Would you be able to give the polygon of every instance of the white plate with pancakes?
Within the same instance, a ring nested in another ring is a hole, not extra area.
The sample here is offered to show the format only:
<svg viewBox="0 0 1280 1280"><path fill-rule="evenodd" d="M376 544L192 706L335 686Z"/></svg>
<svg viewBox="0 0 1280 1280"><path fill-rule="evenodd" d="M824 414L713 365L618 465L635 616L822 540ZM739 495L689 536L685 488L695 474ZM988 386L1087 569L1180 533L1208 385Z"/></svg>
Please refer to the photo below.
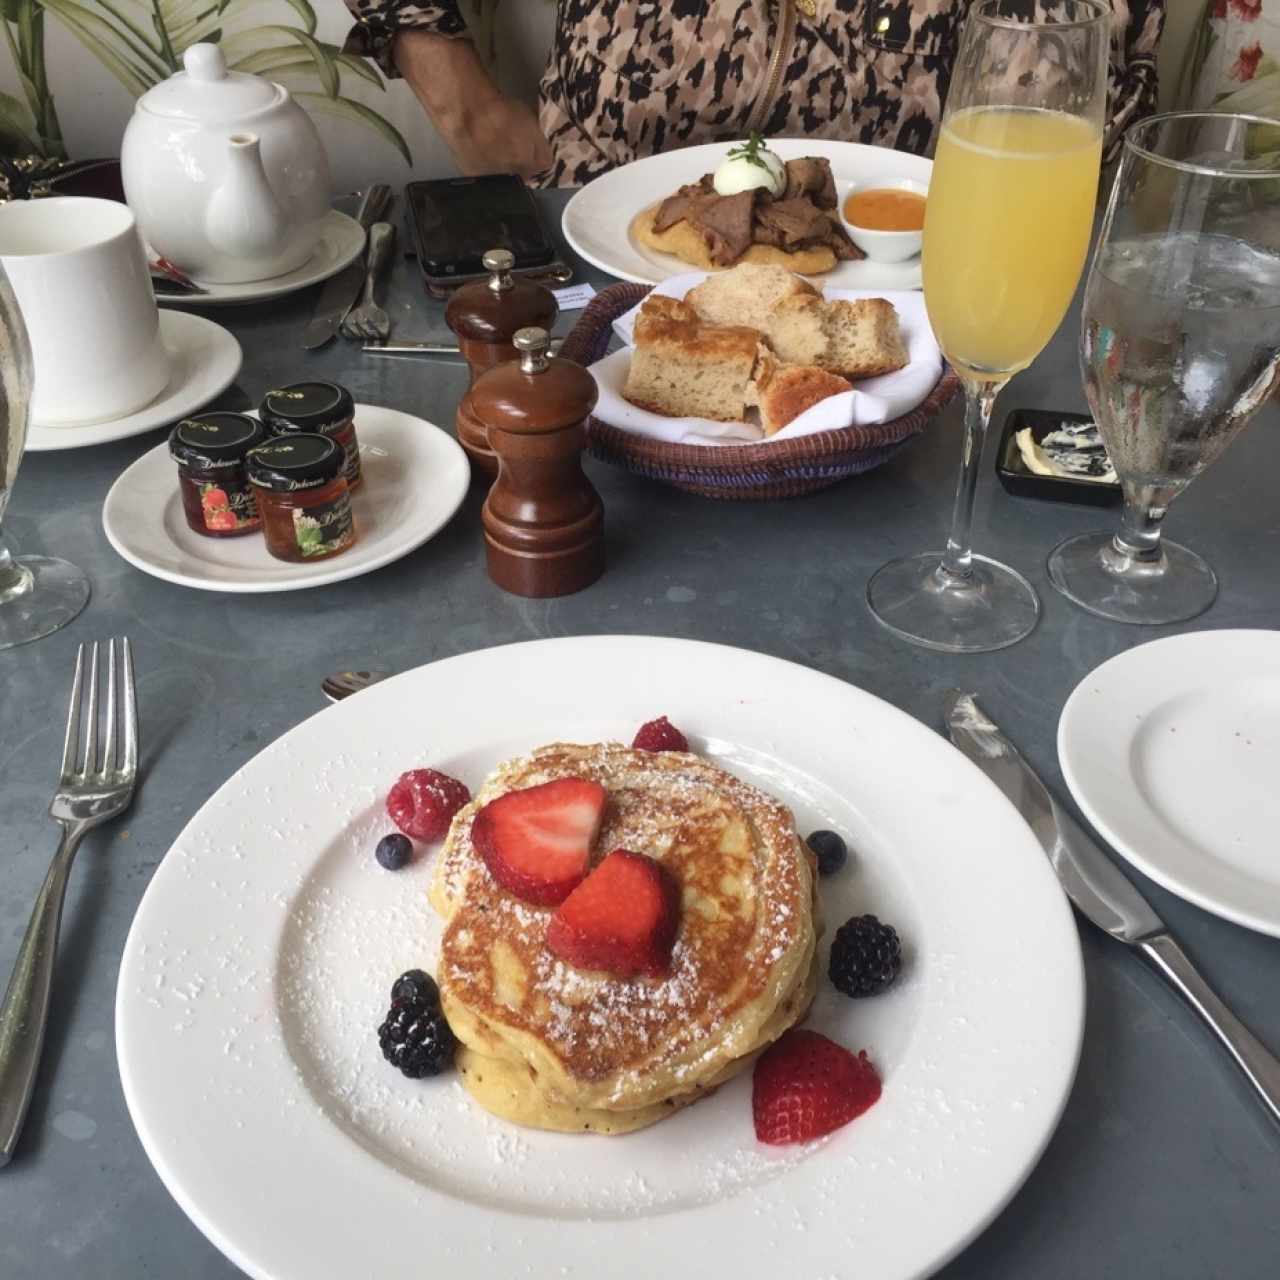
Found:
<svg viewBox="0 0 1280 1280"><path fill-rule="evenodd" d="M576 253L602 270L624 280L652 285L691 268L689 263L641 243L633 225L636 216L655 203L716 169L734 144L728 142L699 145L654 155L609 171L584 186L567 202L562 215L562 232ZM813 156L829 160L841 205L854 187L871 179L910 179L928 185L933 161L914 154L860 144L819 139L770 138L767 145L783 161ZM920 289L922 265L918 256L904 262L888 263L864 260L838 263L833 270L813 278L833 287L847 289Z"/></svg>
<svg viewBox="0 0 1280 1280"><path fill-rule="evenodd" d="M279 1280L444 1274L455 1280L523 1275L680 1276L701 1268L747 1280L802 1274L899 1280L930 1274L972 1240L1014 1195L1052 1135L1074 1078L1083 1024L1083 980L1077 934L1064 896L1032 835L997 789L939 736L872 695L810 669L741 650L668 638L590 637L541 641L466 654L421 667L333 706L283 735L219 789L178 838L147 889L125 947L117 989L116 1040L125 1097L145 1149L174 1198L209 1239L250 1276ZM566 1135L516 1127L478 1108L453 1075L409 1081L382 1060L376 1035L395 976L414 966L434 971L444 926L426 901L439 846L422 846L410 867L390 873L373 860L374 843L392 828L383 808L387 788L404 769L431 765L464 780L474 793L500 762L550 742L629 741L639 724L663 713L687 732L693 751L791 807L800 833L829 827L849 839L850 864L818 883L827 936L848 916L874 911L904 936L905 969L886 994L855 1002L823 981L806 1024L871 1057L884 1079L881 1100L848 1127L803 1148L764 1148L752 1132L750 1072L647 1129L624 1136Z"/></svg>

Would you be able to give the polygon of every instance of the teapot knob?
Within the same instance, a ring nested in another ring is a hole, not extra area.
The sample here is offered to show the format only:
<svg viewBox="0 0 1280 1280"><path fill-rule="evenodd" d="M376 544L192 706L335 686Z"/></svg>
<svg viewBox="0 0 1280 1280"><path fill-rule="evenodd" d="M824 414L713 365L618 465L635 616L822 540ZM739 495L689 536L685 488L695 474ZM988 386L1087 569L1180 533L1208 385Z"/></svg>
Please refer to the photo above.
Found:
<svg viewBox="0 0 1280 1280"><path fill-rule="evenodd" d="M205 42L191 45L183 54L183 65L190 79L205 83L221 81L227 74L227 67L223 52L217 45Z"/></svg>

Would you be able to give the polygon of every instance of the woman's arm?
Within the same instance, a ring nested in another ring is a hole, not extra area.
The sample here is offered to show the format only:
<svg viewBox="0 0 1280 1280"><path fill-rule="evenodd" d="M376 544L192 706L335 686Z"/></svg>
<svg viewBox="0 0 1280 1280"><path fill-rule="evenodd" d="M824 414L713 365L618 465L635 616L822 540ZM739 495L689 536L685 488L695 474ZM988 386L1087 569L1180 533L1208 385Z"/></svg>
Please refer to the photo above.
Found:
<svg viewBox="0 0 1280 1280"><path fill-rule="evenodd" d="M402 76L409 84L464 173L516 172L528 178L551 165L551 151L532 107L504 95L493 82L474 48L455 0L345 0L357 23L348 36L343 51L371 57L391 79Z"/></svg>
<svg viewBox="0 0 1280 1280"><path fill-rule="evenodd" d="M551 148L542 132L535 112L529 105L505 96L493 83L470 40L443 37L428 31L406 28L399 31L391 47L396 67L419 99L465 175L511 171L528 178L551 165Z"/></svg>

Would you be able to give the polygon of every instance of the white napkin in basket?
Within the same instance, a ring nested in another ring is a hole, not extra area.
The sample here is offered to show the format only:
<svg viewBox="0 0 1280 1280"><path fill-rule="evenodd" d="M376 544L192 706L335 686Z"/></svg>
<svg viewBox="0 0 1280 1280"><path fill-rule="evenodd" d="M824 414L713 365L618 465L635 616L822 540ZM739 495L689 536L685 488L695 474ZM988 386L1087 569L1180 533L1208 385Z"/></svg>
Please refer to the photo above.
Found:
<svg viewBox="0 0 1280 1280"><path fill-rule="evenodd" d="M719 422L697 418L672 418L642 410L623 399L622 394L630 364L633 326L640 308L639 304L613 322L614 333L627 345L589 367L600 394L594 416L609 425L671 443L713 445L788 439L845 426L879 424L909 412L922 402L941 376L941 354L929 323L920 291L882 291L824 288L824 296L830 299L886 298L896 308L909 357L908 365L895 373L860 381L853 391L829 397L810 408L772 437L765 437L759 426L744 422ZM654 288L655 293L681 299L709 273L697 271L670 277Z"/></svg>

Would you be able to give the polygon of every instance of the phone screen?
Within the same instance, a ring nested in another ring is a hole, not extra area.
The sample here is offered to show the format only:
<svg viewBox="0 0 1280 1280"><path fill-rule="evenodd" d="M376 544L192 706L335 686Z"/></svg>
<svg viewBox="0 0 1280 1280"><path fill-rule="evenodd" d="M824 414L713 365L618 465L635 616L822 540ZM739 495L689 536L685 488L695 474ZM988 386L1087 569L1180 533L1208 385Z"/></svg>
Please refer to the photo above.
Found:
<svg viewBox="0 0 1280 1280"><path fill-rule="evenodd" d="M517 268L543 266L551 261L555 252L542 226L534 199L518 177L507 175L474 176L409 183L406 189L421 267L429 278L482 274L482 254L493 248L508 248L515 256Z"/></svg>

